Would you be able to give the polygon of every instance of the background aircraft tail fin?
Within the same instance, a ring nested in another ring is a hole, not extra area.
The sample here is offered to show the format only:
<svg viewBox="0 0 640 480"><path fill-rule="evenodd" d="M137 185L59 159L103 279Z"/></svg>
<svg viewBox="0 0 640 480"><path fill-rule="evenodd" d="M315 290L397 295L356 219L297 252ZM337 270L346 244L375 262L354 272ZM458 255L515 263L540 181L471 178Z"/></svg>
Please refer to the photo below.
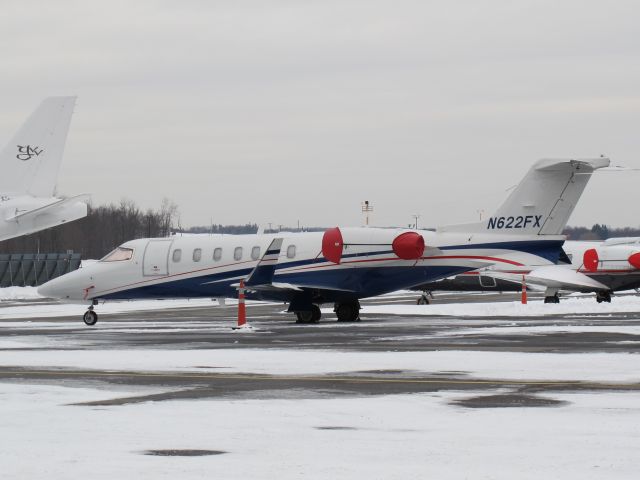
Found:
<svg viewBox="0 0 640 480"><path fill-rule="evenodd" d="M30 195L38 197L53 197L55 194L58 172L62 160L64 148L76 97L47 97L29 117L0 154L0 167L2 171L0 178L0 192L18 195Z"/></svg>
<svg viewBox="0 0 640 480"><path fill-rule="evenodd" d="M505 201L492 216L482 222L442 227L438 231L459 232L512 234L514 235L560 235L564 229L593 172L609 165L610 160L604 157L593 159L567 160L540 160L535 163Z"/></svg>

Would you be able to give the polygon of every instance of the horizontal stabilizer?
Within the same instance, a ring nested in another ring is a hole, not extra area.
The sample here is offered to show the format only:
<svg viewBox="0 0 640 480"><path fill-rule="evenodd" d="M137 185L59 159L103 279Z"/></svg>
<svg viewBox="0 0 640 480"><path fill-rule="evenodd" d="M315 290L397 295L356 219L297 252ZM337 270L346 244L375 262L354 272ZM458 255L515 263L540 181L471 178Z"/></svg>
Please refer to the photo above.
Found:
<svg viewBox="0 0 640 480"><path fill-rule="evenodd" d="M90 195L84 194L65 199L62 199L44 206L35 209L20 213L6 219L8 221L13 221L20 222L32 220L41 215L52 214L59 212L65 207L78 203L84 203L86 206L90 199Z"/></svg>

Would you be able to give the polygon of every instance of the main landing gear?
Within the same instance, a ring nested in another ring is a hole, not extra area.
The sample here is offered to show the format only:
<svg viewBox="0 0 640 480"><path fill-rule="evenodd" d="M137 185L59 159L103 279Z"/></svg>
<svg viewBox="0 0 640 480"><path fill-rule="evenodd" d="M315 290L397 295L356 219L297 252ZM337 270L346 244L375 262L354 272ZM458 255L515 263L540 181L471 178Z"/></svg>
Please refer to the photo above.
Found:
<svg viewBox="0 0 640 480"><path fill-rule="evenodd" d="M430 298L433 299L433 297L432 293L428 291L424 291L421 296L417 299L416 304L419 305L429 305L430 303Z"/></svg>
<svg viewBox="0 0 640 480"><path fill-rule="evenodd" d="M545 296L544 301L545 304L550 303L555 304L559 304L560 302L559 296L558 293L554 293L556 294L549 296Z"/></svg>
<svg viewBox="0 0 640 480"><path fill-rule="evenodd" d="M337 302L334 307L334 312L336 313L339 322L350 322L359 321L360 304L358 300L353 301ZM319 323L321 316L320 307L316 304L312 304L309 309L301 310L294 310L297 319L296 324L315 324Z"/></svg>
<svg viewBox="0 0 640 480"><path fill-rule="evenodd" d="M607 291L603 292L597 292L596 295L596 301L599 303L605 302L606 303L611 303L611 293Z"/></svg>
<svg viewBox="0 0 640 480"><path fill-rule="evenodd" d="M361 307L359 301L355 299L355 301L335 303L334 310L336 314L339 322L350 322L359 321L359 312Z"/></svg>
<svg viewBox="0 0 640 480"><path fill-rule="evenodd" d="M315 324L319 323L321 317L321 313L320 309L318 305L312 304L311 306L311 310L301 311L297 311L295 312L297 319L296 323L301 324Z"/></svg>
<svg viewBox="0 0 640 480"><path fill-rule="evenodd" d="M83 319L84 323L88 326L92 326L96 324L98 320L98 316L96 312L94 310L94 306L90 305L87 310L83 316Z"/></svg>

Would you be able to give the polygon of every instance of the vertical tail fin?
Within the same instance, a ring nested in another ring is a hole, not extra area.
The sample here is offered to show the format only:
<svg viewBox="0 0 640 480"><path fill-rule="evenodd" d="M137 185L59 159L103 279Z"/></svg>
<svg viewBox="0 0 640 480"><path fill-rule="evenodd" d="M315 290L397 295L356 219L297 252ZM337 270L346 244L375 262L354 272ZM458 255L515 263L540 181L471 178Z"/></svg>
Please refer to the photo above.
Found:
<svg viewBox="0 0 640 480"><path fill-rule="evenodd" d="M29 117L0 154L0 167L2 171L0 178L0 192L21 195L30 195L38 197L51 197L55 195L58 171L62 160L64 148L76 97L47 97Z"/></svg>
<svg viewBox="0 0 640 480"><path fill-rule="evenodd" d="M540 160L535 163L507 199L489 219L480 223L442 227L440 231L488 232L519 235L560 235L564 229L593 172L597 169L607 167L611 161L607 158L598 158L594 159L568 160Z"/></svg>

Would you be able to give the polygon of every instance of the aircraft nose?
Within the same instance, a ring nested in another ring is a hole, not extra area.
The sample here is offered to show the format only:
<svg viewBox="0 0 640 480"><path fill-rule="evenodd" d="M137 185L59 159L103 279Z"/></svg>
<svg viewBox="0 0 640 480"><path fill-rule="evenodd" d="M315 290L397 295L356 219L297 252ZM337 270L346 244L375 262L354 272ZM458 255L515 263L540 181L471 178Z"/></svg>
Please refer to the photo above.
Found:
<svg viewBox="0 0 640 480"><path fill-rule="evenodd" d="M44 297L65 300L82 300L81 289L76 288L77 283L73 278L69 278L73 274L67 274L49 281L38 287L38 294Z"/></svg>
<svg viewBox="0 0 640 480"><path fill-rule="evenodd" d="M60 289L57 285L56 279L53 279L39 286L37 289L38 294L44 297L51 298L59 298L59 293Z"/></svg>

